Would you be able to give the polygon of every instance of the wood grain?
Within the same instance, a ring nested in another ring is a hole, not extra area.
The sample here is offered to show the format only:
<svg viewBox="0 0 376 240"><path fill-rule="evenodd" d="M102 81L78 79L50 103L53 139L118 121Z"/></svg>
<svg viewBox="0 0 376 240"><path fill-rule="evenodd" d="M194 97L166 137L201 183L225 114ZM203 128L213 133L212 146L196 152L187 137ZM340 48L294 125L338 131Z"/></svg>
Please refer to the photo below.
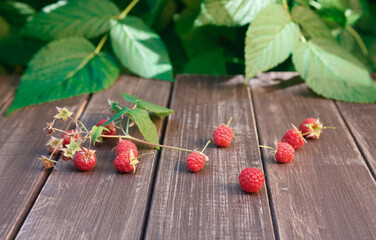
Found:
<svg viewBox="0 0 376 240"><path fill-rule="evenodd" d="M107 141L97 148L97 164L93 170L86 172L80 172L76 170L72 162L59 162L56 170L54 170L46 183L18 235L16 239L49 239L52 235L54 239L139 239L142 235L149 202L148 201L156 164L156 157L148 156L141 159L137 171L133 174L118 174L112 164L115 157L115 152L111 151L116 145L117 139ZM113 87L108 90L95 94L91 99L81 119L90 128L101 119L111 115L108 109L107 99L119 100L122 104L126 104L121 98L121 91L166 107L168 101L171 87L170 83L156 80L145 80L129 77L120 77ZM156 151L150 148L141 145L139 154ZM154 121L161 133L163 120L155 117ZM131 135L141 137L136 128L131 128Z"/></svg>
<svg viewBox="0 0 376 240"><path fill-rule="evenodd" d="M0 123L2 127L0 131L0 189L0 239L9 239L13 238L19 229L48 175L49 171L44 171L38 159L42 154L46 154L45 145L48 139L42 129L46 124L56 113L56 105L65 106L74 111L81 107L88 95L84 95L76 98L30 107L15 112L9 117L5 117L4 112L1 113L0 119ZM71 123L68 121L63 123L57 123L58 127L65 128ZM10 102L4 105L4 111L9 106ZM6 82L2 76L1 83ZM3 84L0 91L4 91Z"/></svg>
<svg viewBox="0 0 376 240"><path fill-rule="evenodd" d="M374 177L376 177L376 143L375 139L376 133L376 128L374 127L376 120L376 104L361 104L341 102L336 102L339 109L357 144L367 161L372 171ZM372 79L376 79L376 75L374 74Z"/></svg>
<svg viewBox="0 0 376 240"><path fill-rule="evenodd" d="M212 142L205 152L210 158L202 170L196 173L189 172L185 161L188 153L172 150L162 150L146 233L146 239L274 239L273 229L266 188L255 194L247 194L242 191L238 183L238 176L241 170L247 167L262 168L252 112L247 91L247 87L243 85L244 80L243 76L229 77L213 77L180 75L176 78L171 106L176 113L169 117L165 135L164 144L177 146L190 149L197 148L201 149L212 136L213 132L217 126L228 121L231 116L234 118L230 125L235 129L236 138L229 148L217 148Z"/></svg>
<svg viewBox="0 0 376 240"><path fill-rule="evenodd" d="M295 73L266 73L251 81L256 120L261 144L266 145L272 145L275 140L279 141L286 130L291 128L290 122L298 125L307 117L318 117L327 126L335 126L337 130L326 130L319 140L311 140L296 152L294 160L287 164L278 164L274 161L270 151L262 150L263 160L269 184L273 215L276 222L277 232L280 239L375 239L376 213L376 184L363 158L333 101L320 98L309 90L305 84L289 85L296 82ZM291 79L286 81L282 79Z"/></svg>

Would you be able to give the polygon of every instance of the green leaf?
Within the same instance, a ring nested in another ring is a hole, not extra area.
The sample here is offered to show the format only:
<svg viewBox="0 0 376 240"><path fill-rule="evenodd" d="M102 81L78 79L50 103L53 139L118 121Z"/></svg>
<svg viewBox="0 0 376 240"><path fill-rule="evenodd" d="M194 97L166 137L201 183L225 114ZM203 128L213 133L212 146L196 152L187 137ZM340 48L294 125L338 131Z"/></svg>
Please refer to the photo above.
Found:
<svg viewBox="0 0 376 240"><path fill-rule="evenodd" d="M148 26L144 24L142 20L132 16L128 16L120 22L113 21L113 25L110 33L113 50L124 66L134 73L142 77L160 79L171 81L173 81L172 76L172 67L165 46L159 36L151 30Z"/></svg>
<svg viewBox="0 0 376 240"><path fill-rule="evenodd" d="M124 100L128 102L131 102L137 104L137 106L154 113L162 117L165 117L174 112L174 111L168 108L163 107L149 102L135 97L130 95L123 92L122 95Z"/></svg>
<svg viewBox="0 0 376 240"><path fill-rule="evenodd" d="M368 5L366 1L364 0L318 0L318 1L321 5L321 9L332 9L334 8L340 11L342 11L346 20L347 24L352 25L356 23L360 18L368 13Z"/></svg>
<svg viewBox="0 0 376 240"><path fill-rule="evenodd" d="M6 63L14 65L26 65L32 57L45 43L45 42L39 39L18 35L20 34L12 34L0 39L0 60Z"/></svg>
<svg viewBox="0 0 376 240"><path fill-rule="evenodd" d="M99 143L103 141L102 137L101 136L102 132L105 131L109 131L109 130L101 125L102 126L96 127L98 126L93 126L91 132L93 144L95 147L95 143L97 142Z"/></svg>
<svg viewBox="0 0 376 240"><path fill-rule="evenodd" d="M68 2L64 0L62 0L57 3L47 6L34 17L32 21L27 24L25 30L27 34L46 40L76 36L91 38L95 37L104 33L110 29L110 20L120 14L118 8L110 0L73 0Z"/></svg>
<svg viewBox="0 0 376 240"><path fill-rule="evenodd" d="M31 105L76 96L85 93L93 93L109 87L114 83L119 74L119 69L115 60L112 56L106 53L102 53L94 54L95 48L90 42L82 38L66 38L68 39L57 40L50 43L39 51L30 62L27 69L23 75L12 106L7 111L7 115L20 108Z"/></svg>
<svg viewBox="0 0 376 240"><path fill-rule="evenodd" d="M204 52L189 60L189 61L186 65L183 71L183 73L194 74L200 74L221 75L225 75L227 74L226 70L226 66L224 54L224 49L222 48L216 48L218 49L211 50Z"/></svg>
<svg viewBox="0 0 376 240"><path fill-rule="evenodd" d="M29 18L35 14L35 10L30 6L24 3L15 1L3 1L1 2L0 3L0 16L1 16L11 25L17 29L23 27L25 23L29 20Z"/></svg>
<svg viewBox="0 0 376 240"><path fill-rule="evenodd" d="M270 5L258 13L248 30L246 36L245 58L246 68L246 82L251 78L260 73L276 66L280 63L287 59L299 37L299 29L296 24L292 21L288 12L280 5Z"/></svg>
<svg viewBox="0 0 376 240"><path fill-rule="evenodd" d="M138 127L141 133L147 141L152 143L159 144L157 130L148 113L145 109L136 108L128 111L128 112L132 117L134 121Z"/></svg>
<svg viewBox="0 0 376 240"><path fill-rule="evenodd" d="M334 8L322 8L317 11L317 12L323 20L325 20L326 23L333 28L342 28L346 26L347 22L346 17L344 12L338 9Z"/></svg>
<svg viewBox="0 0 376 240"><path fill-rule="evenodd" d="M129 109L128 107L124 107L122 108L113 116L107 121L99 126L105 126L111 123L111 122L116 120L122 117L123 114L128 113Z"/></svg>
<svg viewBox="0 0 376 240"><path fill-rule="evenodd" d="M307 7L299 6L297 6L292 9L292 16L294 21L300 25L301 25L306 34L311 38L323 38L327 39L331 41L335 41L329 29L316 13Z"/></svg>
<svg viewBox="0 0 376 240"><path fill-rule="evenodd" d="M296 46L293 52L293 61L296 68L300 75L311 89L317 93L325 97L344 101L364 103L371 102L376 102L376 86L374 85L370 75L359 61L337 45L321 39L313 40L305 43L299 42Z"/></svg>
<svg viewBox="0 0 376 240"><path fill-rule="evenodd" d="M251 22L260 10L273 3L275 3L275 0L214 0L204 0L201 4L201 11L194 24L196 27L206 25L230 26L242 26L247 24Z"/></svg>

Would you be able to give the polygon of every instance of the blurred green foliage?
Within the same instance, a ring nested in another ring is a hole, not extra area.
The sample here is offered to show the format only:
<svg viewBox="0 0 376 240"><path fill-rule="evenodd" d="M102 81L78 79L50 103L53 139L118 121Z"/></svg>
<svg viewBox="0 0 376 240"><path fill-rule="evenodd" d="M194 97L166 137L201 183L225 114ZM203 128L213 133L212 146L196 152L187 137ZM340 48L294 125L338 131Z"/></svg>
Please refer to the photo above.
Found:
<svg viewBox="0 0 376 240"><path fill-rule="evenodd" d="M134 29L138 42L126 46L120 46L116 40L127 42L128 25L109 21L107 18L116 20L117 14L127 8L132 2L131 0L112 0L97 2L103 6L91 6L82 0L19 0L17 1L0 1L0 74L19 74L25 71L29 62L36 53L50 41L64 37L86 37L95 47L106 33L117 24L119 32L112 33L111 40L104 43L102 50L114 55L122 73L135 73L140 76L156 78L161 75L159 72L165 68L168 74L190 73L219 75L238 74L245 74L246 65L253 61L244 59L246 54L253 51L255 46L246 46L245 41L247 30L258 27L252 25L254 19L259 18L264 8L273 3L284 4L292 18L292 29L298 26L303 37L308 41L315 39L326 39L327 43L339 45L341 49L350 54L363 64L369 72L376 72L376 1L370 0L220 0L140 0L128 14L138 19L137 24L129 27ZM296 71L292 58L282 54L276 64L268 65L266 59L261 59L259 69L278 71ZM161 55L166 66L147 58L149 50ZM72 10L78 16L84 19L81 23L73 26L69 14ZM128 62L137 60L149 67L130 66ZM55 20L61 18L60 29L49 22L55 15ZM142 43L144 31L148 32L149 43ZM147 69L157 69L155 75L146 74ZM132 55L128 60L129 55L118 52L126 48ZM109 14L101 16L100 10L106 10ZM162 48L160 54L154 47ZM290 39L275 39L282 42ZM164 79L169 80L170 76L164 75ZM147 49L148 44L152 44L151 49ZM164 54L164 44L168 54ZM64 14L68 16L64 23Z"/></svg>

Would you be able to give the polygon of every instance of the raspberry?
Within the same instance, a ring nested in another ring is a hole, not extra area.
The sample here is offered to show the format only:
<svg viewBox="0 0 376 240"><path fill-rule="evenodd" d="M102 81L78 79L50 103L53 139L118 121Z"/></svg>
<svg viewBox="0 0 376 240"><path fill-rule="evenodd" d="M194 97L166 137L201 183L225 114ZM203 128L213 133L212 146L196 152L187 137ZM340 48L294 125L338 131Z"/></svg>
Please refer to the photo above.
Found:
<svg viewBox="0 0 376 240"><path fill-rule="evenodd" d="M80 139L82 139L82 137L78 132L77 130L73 129L66 131L68 133L64 133L62 136L63 140L63 144L64 146L70 144L71 142L71 137L75 143L76 142Z"/></svg>
<svg viewBox="0 0 376 240"><path fill-rule="evenodd" d="M133 154L133 150L131 150L125 153L123 153L123 152L116 156L116 157L113 163L118 172L125 172L127 173L130 172L134 172L136 169L136 165L139 161L135 158Z"/></svg>
<svg viewBox="0 0 376 240"><path fill-rule="evenodd" d="M322 123L318 120L320 119L312 118L307 118L300 124L299 129L302 133L303 136L307 139L319 139L323 129L336 129L333 127L324 127Z"/></svg>
<svg viewBox="0 0 376 240"><path fill-rule="evenodd" d="M196 152L192 152L187 158L186 161L188 168L191 172L197 172L204 167L205 163L208 159L208 157L204 154L200 152L194 151Z"/></svg>
<svg viewBox="0 0 376 240"><path fill-rule="evenodd" d="M56 138L52 136L51 138L46 145L46 146L48 153L56 155L60 152L61 149L63 149L63 139Z"/></svg>
<svg viewBox="0 0 376 240"><path fill-rule="evenodd" d="M292 159L293 161L295 151L293 147L289 144L284 142L281 142L276 144L276 148L275 157L274 155L275 160L282 163L286 163L291 161Z"/></svg>
<svg viewBox="0 0 376 240"><path fill-rule="evenodd" d="M121 155L119 154L129 152L129 150L132 150L135 158L137 158L138 154L138 150L135 144L132 142L128 140L121 140L116 147L116 155Z"/></svg>
<svg viewBox="0 0 376 240"><path fill-rule="evenodd" d="M117 131L116 125L115 124L113 120L112 122L111 122L107 125L103 126L109 130L110 131L105 130L101 133L104 135L115 135ZM96 125L96 126L100 127L99 126L108 121L108 119L103 119L99 121Z"/></svg>
<svg viewBox="0 0 376 240"><path fill-rule="evenodd" d="M86 148L83 148L82 150L75 153L73 160L74 163L77 168L82 171L87 171L93 168L96 164L96 160L95 150L91 150Z"/></svg>
<svg viewBox="0 0 376 240"><path fill-rule="evenodd" d="M305 140L302 135L300 131L295 128L287 131L283 137L282 136L281 142L284 142L289 144L296 150L303 146L305 142Z"/></svg>
<svg viewBox="0 0 376 240"><path fill-rule="evenodd" d="M261 189L264 184L264 180L265 181L263 172L259 169L249 167L247 168L242 170L239 176L239 182L242 189L247 192L253 193L257 192Z"/></svg>
<svg viewBox="0 0 376 240"><path fill-rule="evenodd" d="M222 124L221 126L220 126L214 131L213 136L215 144L219 147L228 147L232 141L234 134L232 129L228 127L231 121L232 117L231 117L227 125Z"/></svg>
<svg viewBox="0 0 376 240"><path fill-rule="evenodd" d="M214 141L217 146L220 147L228 147L230 144L234 136L233 130L225 125L222 125L216 129L213 134Z"/></svg>

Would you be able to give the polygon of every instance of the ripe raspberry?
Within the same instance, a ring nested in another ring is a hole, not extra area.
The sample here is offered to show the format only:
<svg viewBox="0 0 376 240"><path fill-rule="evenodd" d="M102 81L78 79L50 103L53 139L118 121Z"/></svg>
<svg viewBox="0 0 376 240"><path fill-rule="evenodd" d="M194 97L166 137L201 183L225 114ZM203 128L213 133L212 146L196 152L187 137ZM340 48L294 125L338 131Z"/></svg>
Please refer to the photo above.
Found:
<svg viewBox="0 0 376 240"><path fill-rule="evenodd" d="M46 145L47 150L49 154L52 154L57 155L63 147L63 139L56 138L52 136L51 138Z"/></svg>
<svg viewBox="0 0 376 240"><path fill-rule="evenodd" d="M74 156L73 161L75 165L79 170L83 171L87 171L93 168L96 164L97 158L96 160L95 150L91 150L86 148L84 148L80 151L76 152L76 153Z"/></svg>
<svg viewBox="0 0 376 240"><path fill-rule="evenodd" d="M129 152L129 150L132 150L135 158L137 158L138 154L138 150L135 144L132 142L128 140L121 140L116 147L116 155L121 155L119 154Z"/></svg>
<svg viewBox="0 0 376 240"><path fill-rule="evenodd" d="M318 120L320 119L312 118L307 118L300 124L299 129L302 133L303 136L307 139L319 139L323 129L335 129L335 127L324 127L322 123Z"/></svg>
<svg viewBox="0 0 376 240"><path fill-rule="evenodd" d="M117 131L116 125L113 120L112 122L111 122L107 125L103 126L109 130L110 131L105 130L101 133L104 135L115 135ZM96 125L97 126L99 126L108 121L108 119L103 119L99 121Z"/></svg>
<svg viewBox="0 0 376 240"><path fill-rule="evenodd" d="M289 144L296 150L303 146L305 142L305 140L302 135L300 131L295 128L287 131L283 137L282 136L281 142L284 142Z"/></svg>
<svg viewBox="0 0 376 240"><path fill-rule="evenodd" d="M295 151L293 147L289 144L284 142L279 142L281 143L276 143L276 148L275 157L274 155L275 160L282 163L286 163L291 161L292 159L293 161Z"/></svg>
<svg viewBox="0 0 376 240"><path fill-rule="evenodd" d="M233 130L230 128L229 129L229 125L232 119L232 117L231 117L227 125L222 124L221 126L220 126L214 131L213 136L215 144L219 147L228 147L232 141L232 140L234 136Z"/></svg>
<svg viewBox="0 0 376 240"><path fill-rule="evenodd" d="M197 172L204 167L205 163L208 159L208 157L204 154L200 152L194 151L196 152L192 152L187 158L186 161L188 168L191 172Z"/></svg>
<svg viewBox="0 0 376 240"><path fill-rule="evenodd" d="M73 129L70 130L66 131L68 133L64 133L62 136L63 140L63 144L64 146L70 144L71 142L71 137L73 140L73 142L77 142L80 139L82 139L81 133L80 135L77 130Z"/></svg>
<svg viewBox="0 0 376 240"><path fill-rule="evenodd" d="M125 153L123 152L116 156L116 157L113 163L118 172L124 172L128 173L131 172L135 172L136 168L136 164L140 162L134 157L133 150L131 150Z"/></svg>
<svg viewBox="0 0 376 240"><path fill-rule="evenodd" d="M264 184L264 180L265 181L263 172L259 169L249 167L247 168L242 170L239 176L239 182L242 189L247 192L253 193L257 192L261 189Z"/></svg>

